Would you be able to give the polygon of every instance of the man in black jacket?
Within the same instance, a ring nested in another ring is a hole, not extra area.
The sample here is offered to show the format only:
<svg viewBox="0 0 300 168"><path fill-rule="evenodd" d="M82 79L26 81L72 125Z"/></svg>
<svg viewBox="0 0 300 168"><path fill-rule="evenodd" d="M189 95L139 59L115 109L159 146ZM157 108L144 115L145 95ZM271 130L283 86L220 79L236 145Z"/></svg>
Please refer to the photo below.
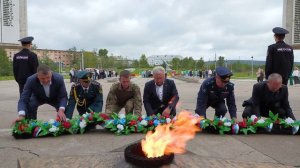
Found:
<svg viewBox="0 0 300 168"><path fill-rule="evenodd" d="M265 69L266 79L268 79L268 76L273 73L277 73L281 75L282 77L282 83L286 85L287 85L288 80L291 73L293 69L294 60L294 56L292 47L287 44L283 41L285 37L285 33L286 34L290 33L288 31L284 29L279 27L275 27L273 30L274 34L274 38L276 42L276 43L269 46L268 48Z"/></svg>
<svg viewBox="0 0 300 168"><path fill-rule="evenodd" d="M268 80L263 82L258 83L253 86L252 97L248 100L244 101L243 105L245 108L243 114L242 113L243 118L246 118L252 116L250 115L255 115L259 117L261 116L264 117L269 117L269 111L271 111L275 114L278 114L280 118L285 118L289 117L295 120L295 118L291 108L289 104L288 97L288 91L287 86L282 84L282 78L280 74L274 73L269 75Z"/></svg>
<svg viewBox="0 0 300 168"><path fill-rule="evenodd" d="M174 116L176 115L176 105L179 99L179 98L176 86L173 80L167 79L166 79L165 75L165 71L163 67L159 66L153 69L153 75L154 79L146 83L144 89L143 101L146 112L148 116L153 115L155 115L159 113L165 116L171 115Z"/></svg>
<svg viewBox="0 0 300 168"><path fill-rule="evenodd" d="M13 71L15 79L19 86L19 91L20 95L22 94L25 83L27 78L37 72L38 62L37 55L34 53L30 51L32 45L33 37L29 36L30 37L26 37L19 40L21 43L23 48L21 51L14 55L13 60Z"/></svg>

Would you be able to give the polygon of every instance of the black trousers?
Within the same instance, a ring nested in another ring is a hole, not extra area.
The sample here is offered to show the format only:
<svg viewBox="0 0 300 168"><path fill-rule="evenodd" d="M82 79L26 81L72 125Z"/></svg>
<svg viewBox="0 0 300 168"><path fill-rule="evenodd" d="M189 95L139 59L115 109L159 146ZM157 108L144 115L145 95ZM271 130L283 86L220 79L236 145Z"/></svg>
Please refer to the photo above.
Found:
<svg viewBox="0 0 300 168"><path fill-rule="evenodd" d="M18 83L19 87L19 91L20 97L23 91L24 87L25 84Z"/></svg>
<svg viewBox="0 0 300 168"><path fill-rule="evenodd" d="M27 112L25 117L27 118L25 119L32 119L36 120L37 118L37 111L39 106L44 104L48 104L54 107L55 107L56 111L58 111L60 105L59 102L40 102L40 101L35 98L37 97L31 96L30 100L27 106Z"/></svg>
<svg viewBox="0 0 300 168"><path fill-rule="evenodd" d="M243 112L242 117L245 118L249 117L250 119L251 115L253 115L265 117L269 117L269 111L272 111L273 114L278 114L279 118L287 118L287 114L283 108L279 107L269 107L262 105L261 105L257 107L253 107L251 104L250 106L246 106Z"/></svg>
<svg viewBox="0 0 300 168"><path fill-rule="evenodd" d="M215 110L215 116L219 117L217 118L223 117L225 116L227 112L227 108L226 107L225 102L216 102L216 103L212 105L208 105L207 108L210 107L214 108ZM206 115L205 113L205 117L206 119Z"/></svg>

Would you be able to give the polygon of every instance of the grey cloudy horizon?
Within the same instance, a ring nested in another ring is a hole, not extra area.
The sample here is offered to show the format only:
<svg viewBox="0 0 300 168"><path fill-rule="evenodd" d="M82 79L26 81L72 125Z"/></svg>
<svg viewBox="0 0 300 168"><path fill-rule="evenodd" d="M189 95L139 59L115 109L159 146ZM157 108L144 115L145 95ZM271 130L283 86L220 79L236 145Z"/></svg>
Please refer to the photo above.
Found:
<svg viewBox="0 0 300 168"><path fill-rule="evenodd" d="M132 59L139 58L143 53L147 56L154 55L180 55L184 57L191 56L195 59L203 57L205 61L214 59L214 55L223 56L229 60L235 59L248 60L253 56L255 60L265 60L268 45L274 43L272 28L278 26L282 26L282 22L283 0L215 0L211 1L195 0L151 0L147 1L135 0L68 0L34 1L29 0L27 5L28 17L28 34L35 37L34 43L40 48L51 49L66 50L75 46L78 50L82 49L92 51L106 48L109 52L109 54L118 55Z"/></svg>

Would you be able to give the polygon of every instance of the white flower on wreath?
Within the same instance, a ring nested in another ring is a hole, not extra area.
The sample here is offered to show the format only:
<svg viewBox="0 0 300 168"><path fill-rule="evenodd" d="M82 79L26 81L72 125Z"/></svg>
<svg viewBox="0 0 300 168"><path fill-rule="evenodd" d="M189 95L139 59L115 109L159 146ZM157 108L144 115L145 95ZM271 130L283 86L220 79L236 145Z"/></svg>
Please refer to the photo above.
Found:
<svg viewBox="0 0 300 168"><path fill-rule="evenodd" d="M289 117L285 119L285 121L287 124L291 124L295 122L294 121L292 118Z"/></svg>
<svg viewBox="0 0 300 168"><path fill-rule="evenodd" d="M226 117L222 117L221 115L220 120L224 122L228 119Z"/></svg>
<svg viewBox="0 0 300 168"><path fill-rule="evenodd" d="M126 118L125 114L123 113L119 113L118 116L120 119L125 118Z"/></svg>
<svg viewBox="0 0 300 168"><path fill-rule="evenodd" d="M170 123L171 121L171 119L170 118L166 118L166 123Z"/></svg>
<svg viewBox="0 0 300 168"><path fill-rule="evenodd" d="M141 125L146 126L148 125L148 122L146 120L142 120L140 123Z"/></svg>
<svg viewBox="0 0 300 168"><path fill-rule="evenodd" d="M86 122L87 121L83 120L79 123L80 128L85 128L86 126Z"/></svg>
<svg viewBox="0 0 300 168"><path fill-rule="evenodd" d="M53 125L52 126L49 130L49 132L55 132L59 130L59 128Z"/></svg>
<svg viewBox="0 0 300 168"><path fill-rule="evenodd" d="M257 117L256 115L255 115L251 115L251 117L250 117L253 122Z"/></svg>
<svg viewBox="0 0 300 168"><path fill-rule="evenodd" d="M257 123L262 124L266 121L265 120L261 118L261 119L258 120Z"/></svg>
<svg viewBox="0 0 300 168"><path fill-rule="evenodd" d="M117 125L118 130L122 131L123 129L124 131L124 126L120 124Z"/></svg>
<svg viewBox="0 0 300 168"><path fill-rule="evenodd" d="M224 126L230 127L231 126L231 122L226 122L225 121Z"/></svg>
<svg viewBox="0 0 300 168"><path fill-rule="evenodd" d="M51 119L47 122L52 125L55 123L55 120L53 119Z"/></svg>
<svg viewBox="0 0 300 168"><path fill-rule="evenodd" d="M143 118L141 119L144 119L148 116L145 115L140 116Z"/></svg>
<svg viewBox="0 0 300 168"><path fill-rule="evenodd" d="M86 113L82 115L84 118L88 118L89 114L87 113Z"/></svg>

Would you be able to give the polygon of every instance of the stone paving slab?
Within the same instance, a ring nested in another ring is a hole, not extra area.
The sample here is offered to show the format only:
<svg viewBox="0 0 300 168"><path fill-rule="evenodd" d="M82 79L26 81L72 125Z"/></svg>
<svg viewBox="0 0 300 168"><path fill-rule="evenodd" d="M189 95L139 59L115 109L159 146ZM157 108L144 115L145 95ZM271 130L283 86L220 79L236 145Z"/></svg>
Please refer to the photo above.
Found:
<svg viewBox="0 0 300 168"><path fill-rule="evenodd" d="M112 152L95 155L85 156L52 157L25 158L18 159L18 168L38 168L42 167L53 168L70 168L68 167L77 168L83 168L81 167L90 168L108 168L112 167L121 168L134 168L136 167L125 161L123 152ZM278 164L270 163L243 162L222 159L206 158L190 153L185 154L175 155L173 162L169 165L165 165L161 168L181 168L185 167L190 168L198 168L202 167L209 168L287 168L292 166L287 166Z"/></svg>

